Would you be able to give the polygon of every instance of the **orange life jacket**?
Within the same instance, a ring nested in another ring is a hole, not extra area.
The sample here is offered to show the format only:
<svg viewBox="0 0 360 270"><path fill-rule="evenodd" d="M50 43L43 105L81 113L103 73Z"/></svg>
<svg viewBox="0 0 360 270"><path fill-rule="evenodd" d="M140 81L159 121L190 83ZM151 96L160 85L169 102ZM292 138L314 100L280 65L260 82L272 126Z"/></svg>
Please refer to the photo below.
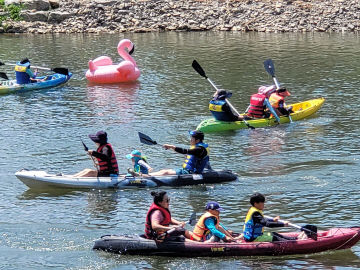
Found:
<svg viewBox="0 0 360 270"><path fill-rule="evenodd" d="M205 226L205 220L211 217L213 217L216 219L216 223L215 225L218 230L220 222L220 217L209 212L206 212L201 216L199 220L195 226L194 231L190 233L191 235L191 240L200 241L204 241L206 240L206 236L209 231Z"/></svg>
<svg viewBox="0 0 360 270"><path fill-rule="evenodd" d="M269 101L272 106L272 107L276 109L279 108L279 104L282 102L284 102L284 97L279 95L276 92L272 94L271 95L269 99Z"/></svg>

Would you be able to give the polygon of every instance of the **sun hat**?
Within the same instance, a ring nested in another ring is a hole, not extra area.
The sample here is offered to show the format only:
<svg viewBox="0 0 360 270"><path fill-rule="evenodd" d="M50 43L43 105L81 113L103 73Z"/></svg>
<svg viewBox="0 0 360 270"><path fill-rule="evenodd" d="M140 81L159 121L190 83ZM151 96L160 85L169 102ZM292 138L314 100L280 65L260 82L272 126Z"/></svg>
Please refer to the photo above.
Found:
<svg viewBox="0 0 360 270"><path fill-rule="evenodd" d="M142 157L141 152L138 150L133 150L131 153L126 155L127 160L128 159L137 158L141 159Z"/></svg>
<svg viewBox="0 0 360 270"><path fill-rule="evenodd" d="M107 134L106 132L101 130L102 131L99 131L95 134L89 134L89 138L96 143L105 144L107 143Z"/></svg>

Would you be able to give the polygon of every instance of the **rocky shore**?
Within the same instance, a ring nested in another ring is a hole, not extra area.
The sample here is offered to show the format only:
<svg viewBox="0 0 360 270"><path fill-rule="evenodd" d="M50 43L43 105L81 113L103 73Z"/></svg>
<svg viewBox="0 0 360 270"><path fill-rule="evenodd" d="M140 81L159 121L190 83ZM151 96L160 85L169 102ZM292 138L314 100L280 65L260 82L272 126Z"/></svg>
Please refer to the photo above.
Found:
<svg viewBox="0 0 360 270"><path fill-rule="evenodd" d="M308 1L280 0L276 1L272 0L140 0L94 0L90 1L72 0L5 0L5 5L16 4L21 4L20 21L5 19L0 27L0 32L21 33L97 33L173 31L238 31L277 32L360 32L360 0L318 0ZM0 15L6 16L7 10L0 10Z"/></svg>

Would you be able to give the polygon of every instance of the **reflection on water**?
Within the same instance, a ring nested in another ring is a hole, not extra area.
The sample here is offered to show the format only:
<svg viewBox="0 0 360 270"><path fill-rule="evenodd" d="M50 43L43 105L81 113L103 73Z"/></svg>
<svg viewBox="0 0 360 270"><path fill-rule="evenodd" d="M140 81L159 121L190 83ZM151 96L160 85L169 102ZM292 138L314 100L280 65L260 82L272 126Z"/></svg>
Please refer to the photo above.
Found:
<svg viewBox="0 0 360 270"><path fill-rule="evenodd" d="M132 83L115 84L103 85L98 85L88 84L86 94L87 92L87 97L91 111L95 113L91 116L95 118L100 118L105 116L111 116L111 124L115 124L130 123L134 118L134 113L136 110L136 102L135 102L138 97L138 92L140 88L140 82L134 82Z"/></svg>

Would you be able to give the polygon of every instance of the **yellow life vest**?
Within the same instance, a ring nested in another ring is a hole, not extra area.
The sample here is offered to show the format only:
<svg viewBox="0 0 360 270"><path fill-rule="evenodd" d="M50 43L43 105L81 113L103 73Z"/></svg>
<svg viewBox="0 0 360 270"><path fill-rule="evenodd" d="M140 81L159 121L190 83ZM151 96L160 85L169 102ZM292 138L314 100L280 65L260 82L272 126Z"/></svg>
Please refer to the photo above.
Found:
<svg viewBox="0 0 360 270"><path fill-rule="evenodd" d="M206 235L209 231L205 226L205 221L207 218L214 217L216 220L216 225L215 223L216 228L219 228L220 221L220 217L209 212L206 212L201 216L194 229L192 233L191 233L193 240L197 241L201 241L204 240Z"/></svg>
<svg viewBox="0 0 360 270"><path fill-rule="evenodd" d="M26 72L27 68L28 67L24 66L16 65L15 67L15 71L20 72Z"/></svg>
<svg viewBox="0 0 360 270"><path fill-rule="evenodd" d="M263 234L264 230L264 228L262 225L258 224L254 224L252 218L252 214L253 216L254 212L259 212L263 217L263 212L255 207L253 205L249 210L246 216L243 229L244 237L245 238L249 240L254 239Z"/></svg>
<svg viewBox="0 0 360 270"><path fill-rule="evenodd" d="M279 108L279 105L280 101L284 101L284 97L277 94L278 93L274 93L270 95L269 101L270 103L273 108Z"/></svg>

